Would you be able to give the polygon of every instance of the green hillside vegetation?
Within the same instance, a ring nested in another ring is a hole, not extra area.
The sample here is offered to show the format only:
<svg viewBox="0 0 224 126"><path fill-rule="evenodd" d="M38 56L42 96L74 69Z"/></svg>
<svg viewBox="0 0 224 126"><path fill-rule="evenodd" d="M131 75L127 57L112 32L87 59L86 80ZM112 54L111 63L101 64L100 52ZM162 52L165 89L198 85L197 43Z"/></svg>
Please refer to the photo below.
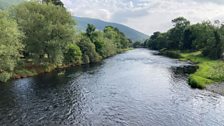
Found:
<svg viewBox="0 0 224 126"><path fill-rule="evenodd" d="M167 54L171 55L182 60L189 60L197 64L199 68L196 73L191 74L189 78L189 83L192 87L201 88L205 88L207 84L218 83L224 81L224 63L221 59L223 58L224 50L224 26L217 21L213 24L208 21L191 25L189 21L183 17L180 17L172 20L174 27L164 33L156 32L148 39L145 41L144 46L148 48L156 50L160 50L163 54Z"/></svg>
<svg viewBox="0 0 224 126"><path fill-rule="evenodd" d="M25 2L17 5L7 11L0 11L0 76L0 81L4 82L11 78L18 78L30 76L45 72L49 72L56 68L62 68L71 66L98 62L105 58L127 50L129 48L131 41L121 32L117 28L111 27L106 27L101 31L96 31L95 25L88 25L86 31L82 33L77 32L74 26L76 23L70 13L60 4L54 4L48 1L46 3L30 2Z"/></svg>
<svg viewBox="0 0 224 126"><path fill-rule="evenodd" d="M96 26L96 29L101 30L102 30L107 26L112 26L119 29L122 32L130 39L135 42L135 41L139 41L144 42L144 40L146 40L149 36L145 34L128 27L127 26L115 23L106 22L98 19L89 18L81 17L74 17L74 18L77 22L77 28L81 31L85 31L85 30L87 26L87 24L92 24Z"/></svg>

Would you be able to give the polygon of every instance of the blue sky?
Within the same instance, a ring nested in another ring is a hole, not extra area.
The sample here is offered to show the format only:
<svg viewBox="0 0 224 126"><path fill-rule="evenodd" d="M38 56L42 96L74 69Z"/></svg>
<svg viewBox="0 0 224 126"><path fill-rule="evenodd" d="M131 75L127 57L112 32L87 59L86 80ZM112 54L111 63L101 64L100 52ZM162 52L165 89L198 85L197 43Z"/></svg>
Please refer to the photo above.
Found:
<svg viewBox="0 0 224 126"><path fill-rule="evenodd" d="M89 17L101 19L107 21L119 23L123 24L145 33L150 35L155 31L165 31L169 28L172 27L171 20L179 16L183 16L190 20L192 23L199 22L205 20L214 20L218 19L220 20L224 19L224 0L62 0L66 7L74 16Z"/></svg>

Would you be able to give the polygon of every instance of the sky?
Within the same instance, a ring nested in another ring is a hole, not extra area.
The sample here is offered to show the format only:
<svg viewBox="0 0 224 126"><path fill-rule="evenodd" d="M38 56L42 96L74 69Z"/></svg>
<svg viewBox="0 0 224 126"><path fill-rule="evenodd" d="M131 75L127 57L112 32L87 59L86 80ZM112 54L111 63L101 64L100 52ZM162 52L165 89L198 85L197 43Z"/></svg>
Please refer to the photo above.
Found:
<svg viewBox="0 0 224 126"><path fill-rule="evenodd" d="M177 17L182 16L189 20L193 23L200 22L206 20L212 20L210 21L219 20L224 21L224 0L62 0L66 8L71 12L73 16L87 17L100 19L106 21L118 23L123 24L142 32L149 35L156 31L160 31L163 32L167 30L173 26L171 20Z"/></svg>

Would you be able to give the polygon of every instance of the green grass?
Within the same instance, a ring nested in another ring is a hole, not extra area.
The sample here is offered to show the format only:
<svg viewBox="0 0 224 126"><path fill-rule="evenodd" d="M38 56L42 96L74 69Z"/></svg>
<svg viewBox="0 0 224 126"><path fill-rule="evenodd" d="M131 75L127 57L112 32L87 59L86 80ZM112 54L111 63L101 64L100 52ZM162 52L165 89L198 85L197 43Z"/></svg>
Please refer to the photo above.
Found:
<svg viewBox="0 0 224 126"><path fill-rule="evenodd" d="M55 69L56 67L55 65L41 66L29 65L31 66L25 66L27 67L23 66L20 66L16 68L13 74L13 78L18 78L29 77L37 75L41 73L49 72Z"/></svg>
<svg viewBox="0 0 224 126"><path fill-rule="evenodd" d="M190 75L189 79L189 83L192 87L204 89L202 88L205 88L207 84L208 85L213 83L220 82L224 81L224 62L221 60L213 60L202 56L200 51L196 52L186 53L181 53L181 60L189 60L195 63L199 66L199 68L195 73Z"/></svg>
<svg viewBox="0 0 224 126"><path fill-rule="evenodd" d="M181 58L180 51L178 50L162 50L164 49L160 50L160 55L163 55L168 57L177 59Z"/></svg>
<svg viewBox="0 0 224 126"><path fill-rule="evenodd" d="M16 70L15 71L15 75L26 76L32 76L37 75L37 72L33 70L23 69L18 69Z"/></svg>

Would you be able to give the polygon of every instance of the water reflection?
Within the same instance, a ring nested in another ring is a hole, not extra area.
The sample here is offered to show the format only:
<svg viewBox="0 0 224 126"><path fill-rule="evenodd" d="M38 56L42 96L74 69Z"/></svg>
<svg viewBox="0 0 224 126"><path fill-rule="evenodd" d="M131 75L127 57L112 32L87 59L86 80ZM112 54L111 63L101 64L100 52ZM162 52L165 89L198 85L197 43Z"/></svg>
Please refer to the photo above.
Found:
<svg viewBox="0 0 224 126"><path fill-rule="evenodd" d="M153 52L143 49L137 49L108 59L99 64L87 66L70 68L64 71L64 75L58 75L58 71L30 78L13 81L8 84L0 85L0 125L89 125L118 125L135 125L176 126L193 126L197 125L208 126L222 126L224 123L224 98L220 95L205 91L190 88L187 83L187 75L176 71L173 68L181 66L186 63L160 56L152 55Z"/></svg>

